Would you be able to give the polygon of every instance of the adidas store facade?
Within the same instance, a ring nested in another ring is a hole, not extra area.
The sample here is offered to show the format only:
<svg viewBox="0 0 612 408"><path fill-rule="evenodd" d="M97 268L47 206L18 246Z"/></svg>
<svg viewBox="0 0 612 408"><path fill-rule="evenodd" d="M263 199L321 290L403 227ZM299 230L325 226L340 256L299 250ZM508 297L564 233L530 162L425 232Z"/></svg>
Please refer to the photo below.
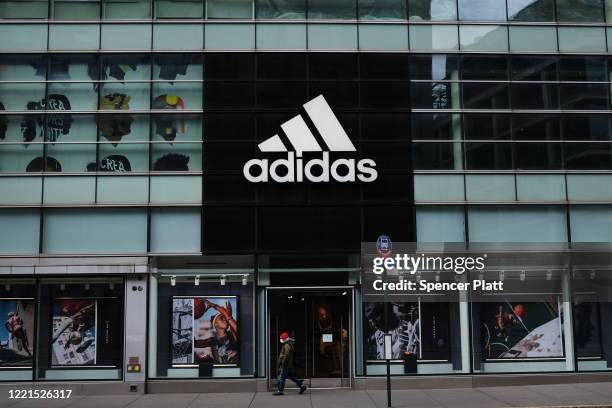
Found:
<svg viewBox="0 0 612 408"><path fill-rule="evenodd" d="M253 49L218 40L222 46L188 43L189 50L158 32L149 45L133 45L138 51L124 49L107 34L121 25L99 23L98 41L59 47L54 39L37 52L34 45L3 45L0 61L0 307L7 324L0 331L0 380L8 387L15 382L66 383L84 391L153 392L267 390L275 385L279 334L286 331L296 336L296 371L314 387L383 387L384 362L380 338L394 334L393 387L441 387L607 379L612 366L612 311L603 294L610 291L609 230L612 198L604 187L611 179L608 58L578 53L492 52L474 38L470 51L375 49L369 30L393 25L392 44L415 26L415 42L423 27L439 31L443 25L345 23L309 24L309 30L336 29L332 37L355 30L372 49L347 46L324 50L319 31L309 50ZM400 302L364 292L362 243L374 243L384 234L393 243L407 242L430 246L440 252L475 246L484 251L529 253L534 245L555 256L584 253L567 265L544 256L492 266L483 273L502 276L514 293L525 292L524 282L553 282L545 293L481 304L464 299L435 303L413 297ZM174 22L133 25L159 30L231 29L236 38L247 38L241 23ZM518 343L532 334L544 339L533 350L517 352ZM88 28L90 23L65 23L71 29ZM261 23L259 40L273 37ZM225 38L211 30L205 41ZM290 29L293 24L269 24ZM407 350L417 358L404 359Z"/></svg>

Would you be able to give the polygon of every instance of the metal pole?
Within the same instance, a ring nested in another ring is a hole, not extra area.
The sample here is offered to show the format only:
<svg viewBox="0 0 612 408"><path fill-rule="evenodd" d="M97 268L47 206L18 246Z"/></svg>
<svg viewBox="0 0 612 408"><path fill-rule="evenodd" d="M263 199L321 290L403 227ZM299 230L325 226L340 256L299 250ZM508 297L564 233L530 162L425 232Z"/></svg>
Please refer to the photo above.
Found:
<svg viewBox="0 0 612 408"><path fill-rule="evenodd" d="M391 380L390 365L390 361L388 358L386 361L387 382L387 407L391 407Z"/></svg>

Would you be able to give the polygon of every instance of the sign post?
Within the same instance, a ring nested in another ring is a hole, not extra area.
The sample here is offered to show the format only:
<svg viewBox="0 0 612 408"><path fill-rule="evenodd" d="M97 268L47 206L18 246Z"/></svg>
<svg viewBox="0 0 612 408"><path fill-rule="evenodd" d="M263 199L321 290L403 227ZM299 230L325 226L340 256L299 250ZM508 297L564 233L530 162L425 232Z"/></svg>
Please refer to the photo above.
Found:
<svg viewBox="0 0 612 408"><path fill-rule="evenodd" d="M392 334L385 334L384 341L384 354L386 362L387 389L387 407L391 407L391 379L390 364L392 357Z"/></svg>

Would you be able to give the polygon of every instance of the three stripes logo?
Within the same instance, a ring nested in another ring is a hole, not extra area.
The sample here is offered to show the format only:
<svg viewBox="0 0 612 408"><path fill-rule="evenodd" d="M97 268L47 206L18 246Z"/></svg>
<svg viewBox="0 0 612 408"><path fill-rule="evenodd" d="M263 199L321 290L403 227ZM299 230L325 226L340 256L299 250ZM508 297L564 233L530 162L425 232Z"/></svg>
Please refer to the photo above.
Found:
<svg viewBox="0 0 612 408"><path fill-rule="evenodd" d="M269 182L270 180L281 183L310 181L311 182L328 182L332 179L339 182L374 182L377 178L376 164L372 159L338 158L330 163L330 152L355 153L356 149L332 110L322 94L302 105L321 137L327 149L323 149L300 114L282 124L281 127L294 151L289 151L277 133L257 146L262 153L287 153L287 159L282 158L271 162L267 159L251 159L244 165L243 172L246 179L251 182ZM305 153L317 155L320 151L322 158L315 158L305 161L303 155Z"/></svg>

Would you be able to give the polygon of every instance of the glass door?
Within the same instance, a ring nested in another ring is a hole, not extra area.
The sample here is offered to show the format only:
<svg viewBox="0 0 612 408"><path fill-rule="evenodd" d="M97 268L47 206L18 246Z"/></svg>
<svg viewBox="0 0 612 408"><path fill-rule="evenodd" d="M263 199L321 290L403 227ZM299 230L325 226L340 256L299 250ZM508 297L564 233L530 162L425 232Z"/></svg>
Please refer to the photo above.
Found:
<svg viewBox="0 0 612 408"><path fill-rule="evenodd" d="M331 290L270 290L268 300L269 320L270 388L276 386L278 355L282 346L278 340L281 333L286 332L295 339L294 373L300 378L306 379L311 387L343 387L350 386L350 323L351 301L350 290L345 289Z"/></svg>

